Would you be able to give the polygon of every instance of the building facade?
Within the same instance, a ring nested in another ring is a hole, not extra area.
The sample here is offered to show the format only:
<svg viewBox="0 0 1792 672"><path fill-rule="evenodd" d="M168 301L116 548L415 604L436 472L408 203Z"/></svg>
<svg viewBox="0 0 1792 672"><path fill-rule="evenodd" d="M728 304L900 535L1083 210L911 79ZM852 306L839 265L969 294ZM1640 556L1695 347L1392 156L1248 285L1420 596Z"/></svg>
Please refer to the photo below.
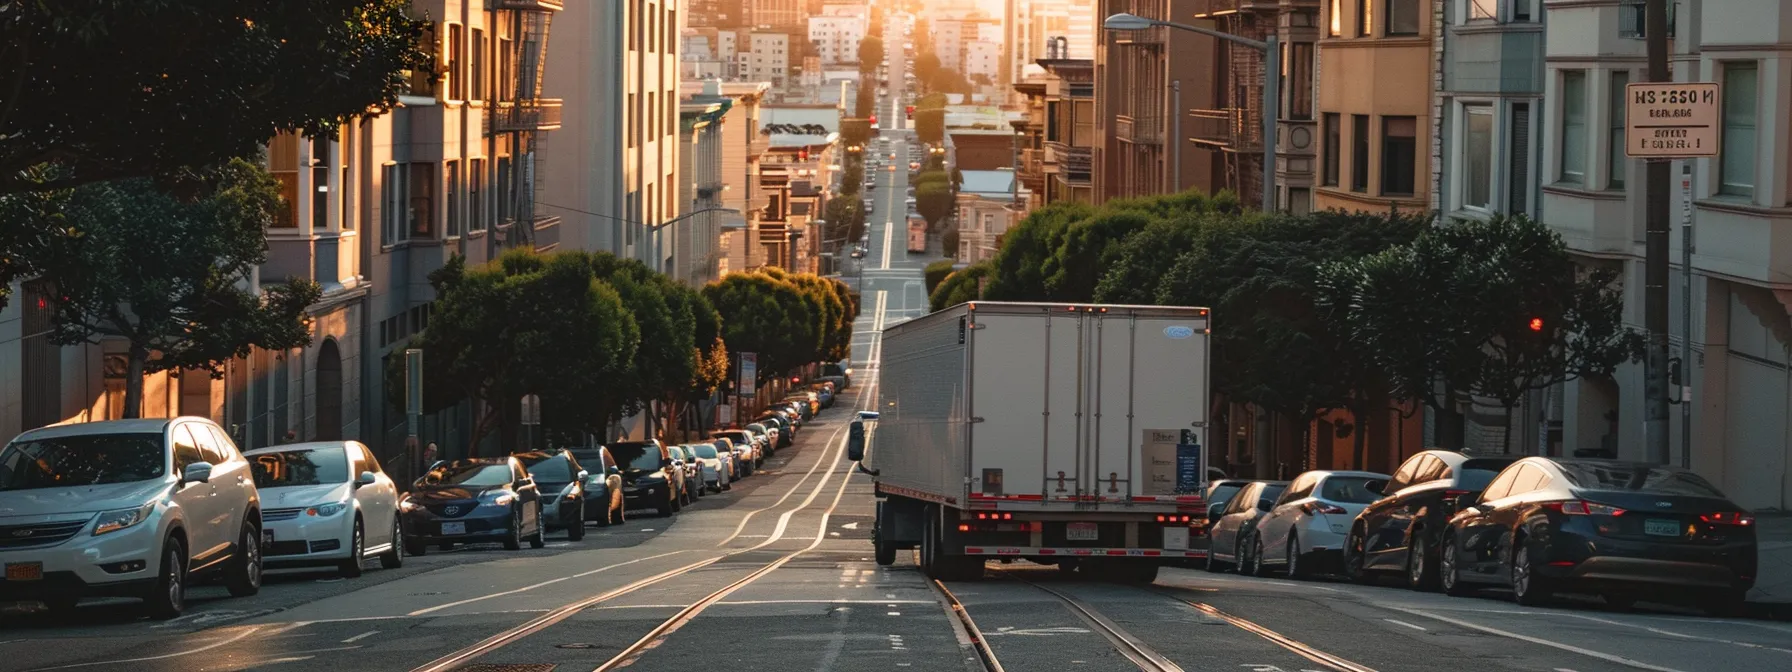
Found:
<svg viewBox="0 0 1792 672"><path fill-rule="evenodd" d="M725 186L723 170L723 126L734 99L721 95L719 82L711 81L700 94L687 98L681 107L680 127L680 202L684 210L678 214L682 219L667 232L672 259L669 272L674 279L692 286L701 286L720 277L724 215L713 210L720 209Z"/></svg>
<svg viewBox="0 0 1792 672"><path fill-rule="evenodd" d="M1320 13L1318 0L1295 0L1279 3L1250 0L1202 0L1194 4L1194 17L1211 22L1216 30L1260 41L1273 34L1277 37L1281 60L1281 85L1274 143L1276 167L1275 185L1279 210L1305 213L1310 207L1319 138L1315 119L1316 49ZM1216 186L1235 191L1243 203L1261 204L1263 191L1263 110L1264 54L1256 49L1216 40L1211 57L1214 82L1206 102L1191 104L1188 141L1214 151Z"/></svg>
<svg viewBox="0 0 1792 672"><path fill-rule="evenodd" d="M1376 212L1425 210L1431 203L1432 138L1436 136L1431 113L1438 69L1434 43L1434 3L1430 0L1326 0L1319 15L1321 27L1315 71L1318 83L1316 101L1319 122L1318 183L1313 188L1313 209L1336 208Z"/></svg>
<svg viewBox="0 0 1792 672"><path fill-rule="evenodd" d="M1217 153L1212 147L1188 141L1197 119L1188 111L1198 107L1197 101L1212 99L1215 78L1211 60L1216 52L1213 38L1165 27L1155 27L1137 31L1101 31L1097 38L1094 62L1095 97L1099 107L1096 119L1100 141L1096 151L1096 192L1098 201L1179 191L1195 188L1211 194L1222 185L1216 177ZM1192 15L1199 0L1097 0L1097 18L1123 13L1169 22Z"/></svg>
<svg viewBox="0 0 1792 672"><path fill-rule="evenodd" d="M857 63L859 47L868 27L868 19L863 16L824 15L808 17L808 39L814 45L817 55L823 64Z"/></svg>
<svg viewBox="0 0 1792 672"><path fill-rule="evenodd" d="M956 222L958 234L957 248L945 251L961 263L973 264L993 257L998 249L1001 236L1025 215L1030 196L1019 186L1014 170L985 170L966 169L961 171L963 180L956 195Z"/></svg>

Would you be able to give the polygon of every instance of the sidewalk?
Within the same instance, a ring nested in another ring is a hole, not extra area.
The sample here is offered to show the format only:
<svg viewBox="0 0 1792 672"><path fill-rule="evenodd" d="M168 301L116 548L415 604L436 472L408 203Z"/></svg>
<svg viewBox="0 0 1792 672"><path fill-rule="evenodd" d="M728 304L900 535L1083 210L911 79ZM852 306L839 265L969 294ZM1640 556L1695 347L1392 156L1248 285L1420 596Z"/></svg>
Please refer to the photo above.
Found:
<svg viewBox="0 0 1792 672"><path fill-rule="evenodd" d="M1792 513L1782 513L1757 514L1758 567L1756 585L1747 598L1751 603L1779 603L1774 606L1782 610L1792 606Z"/></svg>

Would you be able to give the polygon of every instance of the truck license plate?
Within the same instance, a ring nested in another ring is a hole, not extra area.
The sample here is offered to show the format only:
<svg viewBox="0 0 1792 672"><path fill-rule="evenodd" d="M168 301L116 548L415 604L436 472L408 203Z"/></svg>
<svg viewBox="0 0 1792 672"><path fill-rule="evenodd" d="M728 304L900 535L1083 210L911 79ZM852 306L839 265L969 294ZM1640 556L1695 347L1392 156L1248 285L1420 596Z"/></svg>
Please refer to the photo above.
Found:
<svg viewBox="0 0 1792 672"><path fill-rule="evenodd" d="M1680 536L1680 527L1678 521L1669 519L1646 519L1644 522L1644 532L1649 535L1677 537Z"/></svg>
<svg viewBox="0 0 1792 672"><path fill-rule="evenodd" d="M1093 523L1068 523L1066 536L1067 540L1074 541L1094 541L1099 539L1099 528L1097 524Z"/></svg>
<svg viewBox="0 0 1792 672"><path fill-rule="evenodd" d="M1189 530L1185 527L1175 527L1163 529L1163 548L1167 550L1187 550L1189 546Z"/></svg>
<svg viewBox="0 0 1792 672"><path fill-rule="evenodd" d="M28 562L26 563L10 563L5 566L5 576L7 581L37 581L43 578L42 564L38 562Z"/></svg>
<svg viewBox="0 0 1792 672"><path fill-rule="evenodd" d="M447 535L460 535L466 533L466 527L464 522L446 522L442 524L442 534Z"/></svg>

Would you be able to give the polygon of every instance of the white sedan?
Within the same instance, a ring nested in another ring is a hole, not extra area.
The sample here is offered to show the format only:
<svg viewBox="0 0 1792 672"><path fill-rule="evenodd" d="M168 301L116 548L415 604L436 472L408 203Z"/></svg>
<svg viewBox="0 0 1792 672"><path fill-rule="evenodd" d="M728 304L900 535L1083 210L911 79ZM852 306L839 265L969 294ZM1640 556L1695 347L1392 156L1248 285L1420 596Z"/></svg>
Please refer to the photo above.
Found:
<svg viewBox="0 0 1792 672"><path fill-rule="evenodd" d="M1260 575L1272 568L1283 568L1291 578L1305 578L1315 566L1337 567L1349 528L1357 515L1380 496L1378 492L1390 477L1383 474L1359 471L1320 471L1304 472L1290 484L1268 513L1258 520L1239 565L1240 573Z"/></svg>
<svg viewBox="0 0 1792 672"><path fill-rule="evenodd" d="M268 566L336 566L345 577L360 576L364 559L379 557L382 568L395 569L403 565L396 488L367 447L357 441L331 441L270 446L246 452L261 499L265 561Z"/></svg>

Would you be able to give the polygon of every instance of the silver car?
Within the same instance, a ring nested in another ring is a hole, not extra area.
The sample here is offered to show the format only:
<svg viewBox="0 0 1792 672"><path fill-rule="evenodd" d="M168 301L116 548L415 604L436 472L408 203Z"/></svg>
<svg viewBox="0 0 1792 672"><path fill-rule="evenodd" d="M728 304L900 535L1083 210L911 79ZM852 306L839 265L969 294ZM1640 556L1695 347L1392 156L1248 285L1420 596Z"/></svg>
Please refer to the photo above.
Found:
<svg viewBox="0 0 1792 672"><path fill-rule="evenodd" d="M1362 471L1309 471L1298 476L1282 494L1268 515L1259 520L1245 545L1244 556L1239 562L1239 573L1258 576L1272 568L1283 567L1291 578L1303 578L1315 567L1336 567L1352 522L1361 511L1381 496L1377 493L1390 477L1384 474Z"/></svg>
<svg viewBox="0 0 1792 672"><path fill-rule="evenodd" d="M1243 541L1247 539L1260 518L1268 514L1277 499L1288 485L1286 481L1256 481L1247 485L1235 495L1221 512L1217 520L1210 525L1208 535L1210 545L1205 568L1211 572L1219 572L1237 564L1244 551Z"/></svg>

